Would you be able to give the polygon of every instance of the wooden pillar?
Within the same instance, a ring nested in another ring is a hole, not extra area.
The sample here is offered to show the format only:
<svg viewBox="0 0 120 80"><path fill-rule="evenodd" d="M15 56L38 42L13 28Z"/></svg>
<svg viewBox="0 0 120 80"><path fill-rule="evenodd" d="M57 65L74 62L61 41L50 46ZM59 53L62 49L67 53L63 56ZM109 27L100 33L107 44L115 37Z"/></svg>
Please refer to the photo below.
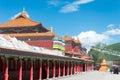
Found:
<svg viewBox="0 0 120 80"><path fill-rule="evenodd" d="M74 75L76 72L76 63L74 61Z"/></svg>
<svg viewBox="0 0 120 80"><path fill-rule="evenodd" d="M79 63L77 63L77 73L79 73Z"/></svg>
<svg viewBox="0 0 120 80"><path fill-rule="evenodd" d="M71 75L71 60L69 63L69 75Z"/></svg>
<svg viewBox="0 0 120 80"><path fill-rule="evenodd" d="M39 60L39 68L38 79L41 80L42 80L42 60Z"/></svg>
<svg viewBox="0 0 120 80"><path fill-rule="evenodd" d="M80 73L81 71L81 63L79 64L80 68Z"/></svg>
<svg viewBox="0 0 120 80"><path fill-rule="evenodd" d="M71 61L70 68L70 75L72 75L72 70L73 66Z"/></svg>
<svg viewBox="0 0 120 80"><path fill-rule="evenodd" d="M75 75L77 72L77 65L75 61Z"/></svg>
<svg viewBox="0 0 120 80"><path fill-rule="evenodd" d="M46 75L48 75L46 77L48 80L49 76L49 60L47 60L46 65L46 71L47 71Z"/></svg>
<svg viewBox="0 0 120 80"><path fill-rule="evenodd" d="M75 68L77 74L77 62L75 63L76 67Z"/></svg>
<svg viewBox="0 0 120 80"><path fill-rule="evenodd" d="M73 61L73 71L74 73L72 74L75 74L75 63Z"/></svg>
<svg viewBox="0 0 120 80"><path fill-rule="evenodd" d="M80 72L80 63L78 63L79 67L79 74Z"/></svg>
<svg viewBox="0 0 120 80"><path fill-rule="evenodd" d="M16 72L17 68L17 59L15 58L11 59L13 60L14 69Z"/></svg>
<svg viewBox="0 0 120 80"><path fill-rule="evenodd" d="M87 62L85 62L85 71L87 71Z"/></svg>
<svg viewBox="0 0 120 80"><path fill-rule="evenodd" d="M22 61L23 60L19 59L19 63L18 76L18 80L22 80Z"/></svg>
<svg viewBox="0 0 120 80"><path fill-rule="evenodd" d="M74 62L72 62L72 74L74 74Z"/></svg>
<svg viewBox="0 0 120 80"><path fill-rule="evenodd" d="M69 75L69 60L67 63L67 75Z"/></svg>
<svg viewBox="0 0 120 80"><path fill-rule="evenodd" d="M6 58L5 57L3 63L4 61L4 80L8 80L9 75L8 74L8 59Z"/></svg>
<svg viewBox="0 0 120 80"><path fill-rule="evenodd" d="M76 62L76 73L78 73L78 72L77 70L78 66Z"/></svg>
<svg viewBox="0 0 120 80"><path fill-rule="evenodd" d="M31 58L30 63L30 80L33 80L33 62Z"/></svg>
<svg viewBox="0 0 120 80"><path fill-rule="evenodd" d="M56 73L55 72L55 65L56 67L55 62L53 59L53 72L52 70L53 74L53 78L54 78Z"/></svg>
<svg viewBox="0 0 120 80"><path fill-rule="evenodd" d="M77 63L78 67L78 74L79 72L79 63Z"/></svg>
<svg viewBox="0 0 120 80"><path fill-rule="evenodd" d="M60 61L58 61L58 77L60 77L60 72L61 74L60 69Z"/></svg>
<svg viewBox="0 0 120 80"><path fill-rule="evenodd" d="M63 76L65 76L65 61L63 61Z"/></svg>
<svg viewBox="0 0 120 80"><path fill-rule="evenodd" d="M76 69L78 74L78 61L76 65L77 65Z"/></svg>

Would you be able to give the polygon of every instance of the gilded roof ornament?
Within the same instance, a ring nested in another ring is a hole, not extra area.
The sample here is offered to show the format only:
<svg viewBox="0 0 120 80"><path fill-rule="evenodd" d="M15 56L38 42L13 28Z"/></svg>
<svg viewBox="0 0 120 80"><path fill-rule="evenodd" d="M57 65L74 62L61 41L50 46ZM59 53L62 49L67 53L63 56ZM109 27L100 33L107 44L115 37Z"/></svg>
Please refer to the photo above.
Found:
<svg viewBox="0 0 120 80"><path fill-rule="evenodd" d="M26 14L26 11L24 7L23 6L22 14Z"/></svg>
<svg viewBox="0 0 120 80"><path fill-rule="evenodd" d="M50 28L50 33L53 33L53 27Z"/></svg>
<svg viewBox="0 0 120 80"><path fill-rule="evenodd" d="M65 37L68 37L68 33L66 33Z"/></svg>

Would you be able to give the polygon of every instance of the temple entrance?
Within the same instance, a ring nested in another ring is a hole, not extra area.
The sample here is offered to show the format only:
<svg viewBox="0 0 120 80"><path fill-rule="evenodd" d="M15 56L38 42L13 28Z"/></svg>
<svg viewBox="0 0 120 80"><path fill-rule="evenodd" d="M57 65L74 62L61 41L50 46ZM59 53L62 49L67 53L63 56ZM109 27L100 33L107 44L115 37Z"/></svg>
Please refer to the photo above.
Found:
<svg viewBox="0 0 120 80"><path fill-rule="evenodd" d="M60 68L61 72L60 76L63 76L64 64L65 63L61 61L60 64L61 70Z"/></svg>
<svg viewBox="0 0 120 80"><path fill-rule="evenodd" d="M33 80L35 80L39 79L39 67L40 61L38 60L34 60L33 63Z"/></svg>
<svg viewBox="0 0 120 80"><path fill-rule="evenodd" d="M11 80L17 80L18 78L17 63L17 60L13 59L15 58L9 58L8 61L8 79Z"/></svg>
<svg viewBox="0 0 120 80"><path fill-rule="evenodd" d="M65 64L65 75L67 75L67 70L68 72L67 68L68 70L67 66L68 68L67 63L66 61Z"/></svg>
<svg viewBox="0 0 120 80"><path fill-rule="evenodd" d="M30 63L31 62L26 59L23 59L22 62L22 68L23 66L22 71L22 80L29 80L30 79L29 74Z"/></svg>
<svg viewBox="0 0 120 80"><path fill-rule="evenodd" d="M85 63L82 64L83 72L85 71Z"/></svg>
<svg viewBox="0 0 120 80"><path fill-rule="evenodd" d="M53 61L51 59L49 62L49 78L52 78L53 76Z"/></svg>
<svg viewBox="0 0 120 80"><path fill-rule="evenodd" d="M55 61L56 66L55 67L55 74L56 72L55 77L59 76L58 75L58 63L59 62Z"/></svg>
<svg viewBox="0 0 120 80"><path fill-rule="evenodd" d="M47 69L46 68L47 60L43 60L42 63L42 79L46 79L47 77Z"/></svg>

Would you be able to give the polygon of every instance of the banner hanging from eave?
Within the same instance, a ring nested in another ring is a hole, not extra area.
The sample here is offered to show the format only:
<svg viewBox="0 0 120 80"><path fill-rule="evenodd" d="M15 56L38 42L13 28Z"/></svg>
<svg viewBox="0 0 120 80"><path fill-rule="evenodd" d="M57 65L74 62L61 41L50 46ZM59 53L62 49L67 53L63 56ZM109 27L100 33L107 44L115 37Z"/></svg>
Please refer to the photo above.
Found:
<svg viewBox="0 0 120 80"><path fill-rule="evenodd" d="M53 49L57 49L60 50L65 51L65 41L56 37L55 37L53 41Z"/></svg>

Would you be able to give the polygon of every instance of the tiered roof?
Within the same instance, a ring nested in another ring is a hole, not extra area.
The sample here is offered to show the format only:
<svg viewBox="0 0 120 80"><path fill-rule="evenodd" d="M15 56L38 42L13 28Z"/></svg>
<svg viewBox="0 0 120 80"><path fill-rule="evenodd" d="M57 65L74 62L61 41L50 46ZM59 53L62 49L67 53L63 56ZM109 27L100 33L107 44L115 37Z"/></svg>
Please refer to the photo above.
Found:
<svg viewBox="0 0 120 80"><path fill-rule="evenodd" d="M41 30L42 28L45 32L50 31L41 25L43 24L39 22L36 22L30 19L27 15L25 11L23 10L18 16L11 20L5 23L0 24L0 28L9 28L22 27L36 27L36 26L41 28Z"/></svg>
<svg viewBox="0 0 120 80"><path fill-rule="evenodd" d="M81 58L85 60L91 60L92 58L86 54L81 57Z"/></svg>
<svg viewBox="0 0 120 80"><path fill-rule="evenodd" d="M67 34L63 39L66 41L73 41L73 38L68 36Z"/></svg>
<svg viewBox="0 0 120 80"><path fill-rule="evenodd" d="M81 44L79 40L78 39L74 39L74 42L77 44Z"/></svg>

